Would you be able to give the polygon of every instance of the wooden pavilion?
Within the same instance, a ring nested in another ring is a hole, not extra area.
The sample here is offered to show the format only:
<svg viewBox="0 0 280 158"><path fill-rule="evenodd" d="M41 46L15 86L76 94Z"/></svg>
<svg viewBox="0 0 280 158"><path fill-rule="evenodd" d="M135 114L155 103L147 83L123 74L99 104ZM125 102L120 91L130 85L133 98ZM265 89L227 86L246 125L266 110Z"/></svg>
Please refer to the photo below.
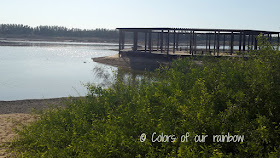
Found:
<svg viewBox="0 0 280 158"><path fill-rule="evenodd" d="M151 53L156 54L177 55L199 55L208 54L217 56L224 55L233 55L251 50L258 50L258 45L257 37L261 34L267 38L269 42L279 45L279 38L280 32L271 31L251 30L223 29L210 29L188 28L117 28L119 31L119 55L131 53ZM127 41L132 44L126 44ZM129 37L126 40L126 36Z"/></svg>

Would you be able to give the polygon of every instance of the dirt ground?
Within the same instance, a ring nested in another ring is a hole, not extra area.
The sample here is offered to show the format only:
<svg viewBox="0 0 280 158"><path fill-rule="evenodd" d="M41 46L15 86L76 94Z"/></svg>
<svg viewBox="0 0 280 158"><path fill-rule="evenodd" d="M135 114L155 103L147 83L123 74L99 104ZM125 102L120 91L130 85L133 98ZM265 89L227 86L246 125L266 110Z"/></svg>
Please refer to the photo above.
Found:
<svg viewBox="0 0 280 158"><path fill-rule="evenodd" d="M22 124L26 125L31 122L35 120L35 115L20 113L14 113L12 114L1 114L0 117L0 158L2 158L13 157L12 152L11 154L8 150L8 146L12 140L16 137L16 135L14 131L15 128L19 127L20 124Z"/></svg>
<svg viewBox="0 0 280 158"><path fill-rule="evenodd" d="M64 101L70 99L68 98L56 98L52 99L36 99L28 100L6 101L0 101L0 158L14 157L13 154L8 151L8 147L11 142L16 136L15 132L14 130L22 125L26 125L38 119L38 116L35 114L30 114L35 110L43 110L48 108L52 106L64 106ZM78 99L76 98L71 98L74 99Z"/></svg>

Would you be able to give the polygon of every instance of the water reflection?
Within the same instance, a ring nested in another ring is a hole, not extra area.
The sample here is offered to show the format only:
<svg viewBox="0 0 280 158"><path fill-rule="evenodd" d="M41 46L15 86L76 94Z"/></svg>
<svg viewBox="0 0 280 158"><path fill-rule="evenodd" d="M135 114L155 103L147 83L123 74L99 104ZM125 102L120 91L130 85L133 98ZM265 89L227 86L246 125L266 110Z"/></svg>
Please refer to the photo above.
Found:
<svg viewBox="0 0 280 158"><path fill-rule="evenodd" d="M116 68L116 67L109 66L93 62L91 58L96 57L109 56L114 55L118 52L111 49L116 49L115 45L108 46L108 45L87 46L83 45L79 46L75 45L67 46L59 45L61 46L38 46L34 47L26 46L0 46L0 100L10 100L33 99L52 98L72 96L82 96L86 95L87 91L83 84L90 82L91 83L99 83L103 82L103 79L98 79L92 70L96 67L103 67L112 75Z"/></svg>

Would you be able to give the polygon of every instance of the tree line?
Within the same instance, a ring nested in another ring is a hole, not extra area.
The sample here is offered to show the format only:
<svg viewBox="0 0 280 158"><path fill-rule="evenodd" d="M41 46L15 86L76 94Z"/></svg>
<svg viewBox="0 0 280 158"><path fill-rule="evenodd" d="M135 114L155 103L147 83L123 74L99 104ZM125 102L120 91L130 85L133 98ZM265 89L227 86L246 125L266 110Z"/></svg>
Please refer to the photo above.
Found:
<svg viewBox="0 0 280 158"><path fill-rule="evenodd" d="M42 26L32 27L27 25L19 24L0 24L0 36L5 36L9 35L18 36L32 36L32 35L37 36L41 36L62 37L88 37L107 38L111 38L118 39L118 30L104 29L105 28L89 29L69 28L61 26Z"/></svg>

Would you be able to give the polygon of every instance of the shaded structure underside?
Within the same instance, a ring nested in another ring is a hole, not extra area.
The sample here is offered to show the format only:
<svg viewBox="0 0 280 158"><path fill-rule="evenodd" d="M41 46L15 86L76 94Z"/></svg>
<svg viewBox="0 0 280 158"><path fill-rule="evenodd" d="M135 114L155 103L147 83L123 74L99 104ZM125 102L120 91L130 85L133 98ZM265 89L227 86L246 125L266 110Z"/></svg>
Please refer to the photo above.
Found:
<svg viewBox="0 0 280 158"><path fill-rule="evenodd" d="M220 29L208 29L186 28L117 28L119 31L119 53L120 55L124 53L127 54L132 52L136 53L143 52L156 54L175 55L197 55L206 54L218 56L233 55L251 50L258 50L258 45L257 37L261 34L267 37L268 41L272 43L276 43L279 47L279 36L280 32L269 31L253 30ZM131 43L126 45L126 42Z"/></svg>

